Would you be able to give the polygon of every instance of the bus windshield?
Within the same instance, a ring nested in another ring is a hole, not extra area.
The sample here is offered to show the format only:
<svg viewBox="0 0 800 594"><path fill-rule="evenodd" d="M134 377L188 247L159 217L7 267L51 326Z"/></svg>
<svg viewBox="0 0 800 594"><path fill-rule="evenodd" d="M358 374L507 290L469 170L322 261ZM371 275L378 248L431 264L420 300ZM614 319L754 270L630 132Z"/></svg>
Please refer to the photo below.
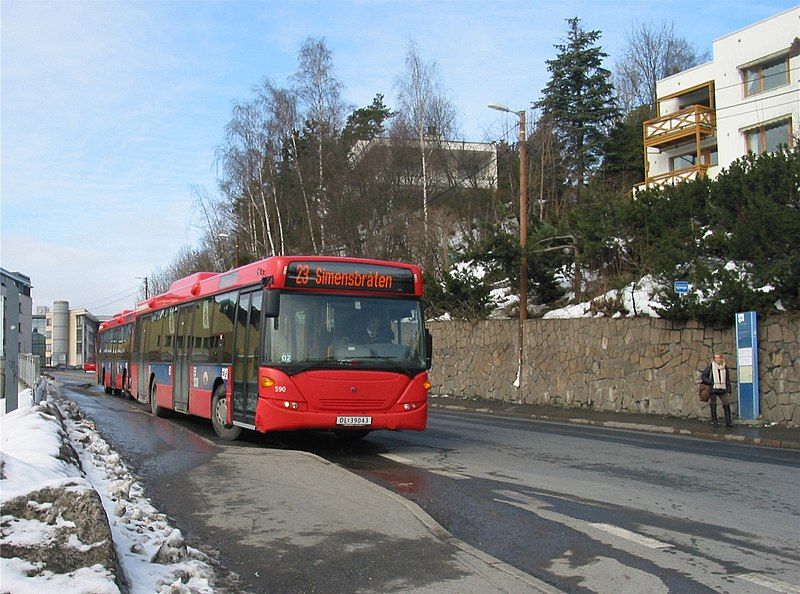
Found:
<svg viewBox="0 0 800 594"><path fill-rule="evenodd" d="M420 301L406 299L318 294L281 293L279 317L265 319L263 364L281 369L290 374L311 369L367 369L393 371L413 375L425 369L425 343Z"/></svg>

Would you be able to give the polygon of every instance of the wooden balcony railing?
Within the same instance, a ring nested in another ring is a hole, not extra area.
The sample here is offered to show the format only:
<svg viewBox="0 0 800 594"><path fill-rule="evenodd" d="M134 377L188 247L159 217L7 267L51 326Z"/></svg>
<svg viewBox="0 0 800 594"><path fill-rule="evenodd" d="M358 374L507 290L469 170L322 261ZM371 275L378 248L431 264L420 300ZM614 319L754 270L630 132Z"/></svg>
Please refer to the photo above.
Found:
<svg viewBox="0 0 800 594"><path fill-rule="evenodd" d="M646 121L644 125L644 141L645 147L666 145L691 136L705 136L715 133L716 125L714 111L708 107L700 105L694 105L679 111Z"/></svg>
<svg viewBox="0 0 800 594"><path fill-rule="evenodd" d="M637 186L634 190L642 190L652 188L658 188L670 185L675 185L681 182L694 180L699 177L705 177L710 166L701 164L688 167L653 176L647 178L645 182Z"/></svg>

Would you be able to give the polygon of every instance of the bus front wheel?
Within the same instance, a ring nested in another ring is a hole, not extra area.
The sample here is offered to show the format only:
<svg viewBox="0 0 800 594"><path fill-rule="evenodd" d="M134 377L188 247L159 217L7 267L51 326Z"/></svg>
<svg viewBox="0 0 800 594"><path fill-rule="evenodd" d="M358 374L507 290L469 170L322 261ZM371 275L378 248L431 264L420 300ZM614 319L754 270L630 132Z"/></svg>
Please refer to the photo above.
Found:
<svg viewBox="0 0 800 594"><path fill-rule="evenodd" d="M157 400L156 387L157 385L155 381L151 384L150 395L150 404L151 412L154 416L159 417L166 417L166 409L162 407L157 404Z"/></svg>
<svg viewBox="0 0 800 594"><path fill-rule="evenodd" d="M227 394L226 396L224 385L220 385L215 392L212 401L212 408L211 412L213 428L218 436L225 441L231 441L235 440L240 436L242 429L231 424L227 424Z"/></svg>

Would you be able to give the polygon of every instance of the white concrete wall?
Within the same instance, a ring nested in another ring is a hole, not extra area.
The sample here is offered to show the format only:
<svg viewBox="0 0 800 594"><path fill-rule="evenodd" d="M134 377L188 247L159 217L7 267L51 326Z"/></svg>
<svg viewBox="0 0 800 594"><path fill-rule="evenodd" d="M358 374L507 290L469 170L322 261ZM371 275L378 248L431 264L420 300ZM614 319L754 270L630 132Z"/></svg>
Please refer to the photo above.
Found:
<svg viewBox="0 0 800 594"><path fill-rule="evenodd" d="M680 72L657 82L657 96L660 97L672 95L708 82L715 79L716 66L714 62L708 62L690 69ZM666 115L679 110L678 103L678 99L674 98L660 103L660 115Z"/></svg>

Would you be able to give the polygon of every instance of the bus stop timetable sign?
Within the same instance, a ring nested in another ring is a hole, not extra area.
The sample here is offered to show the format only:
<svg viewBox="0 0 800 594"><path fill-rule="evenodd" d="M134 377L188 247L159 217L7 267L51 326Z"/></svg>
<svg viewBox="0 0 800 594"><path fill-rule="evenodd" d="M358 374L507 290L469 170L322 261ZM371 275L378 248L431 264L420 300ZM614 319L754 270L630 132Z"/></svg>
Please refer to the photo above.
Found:
<svg viewBox="0 0 800 594"><path fill-rule="evenodd" d="M760 414L758 366L758 353L756 312L735 313L736 344L737 352L737 370L739 409L739 415L741 419L752 420L757 419Z"/></svg>

